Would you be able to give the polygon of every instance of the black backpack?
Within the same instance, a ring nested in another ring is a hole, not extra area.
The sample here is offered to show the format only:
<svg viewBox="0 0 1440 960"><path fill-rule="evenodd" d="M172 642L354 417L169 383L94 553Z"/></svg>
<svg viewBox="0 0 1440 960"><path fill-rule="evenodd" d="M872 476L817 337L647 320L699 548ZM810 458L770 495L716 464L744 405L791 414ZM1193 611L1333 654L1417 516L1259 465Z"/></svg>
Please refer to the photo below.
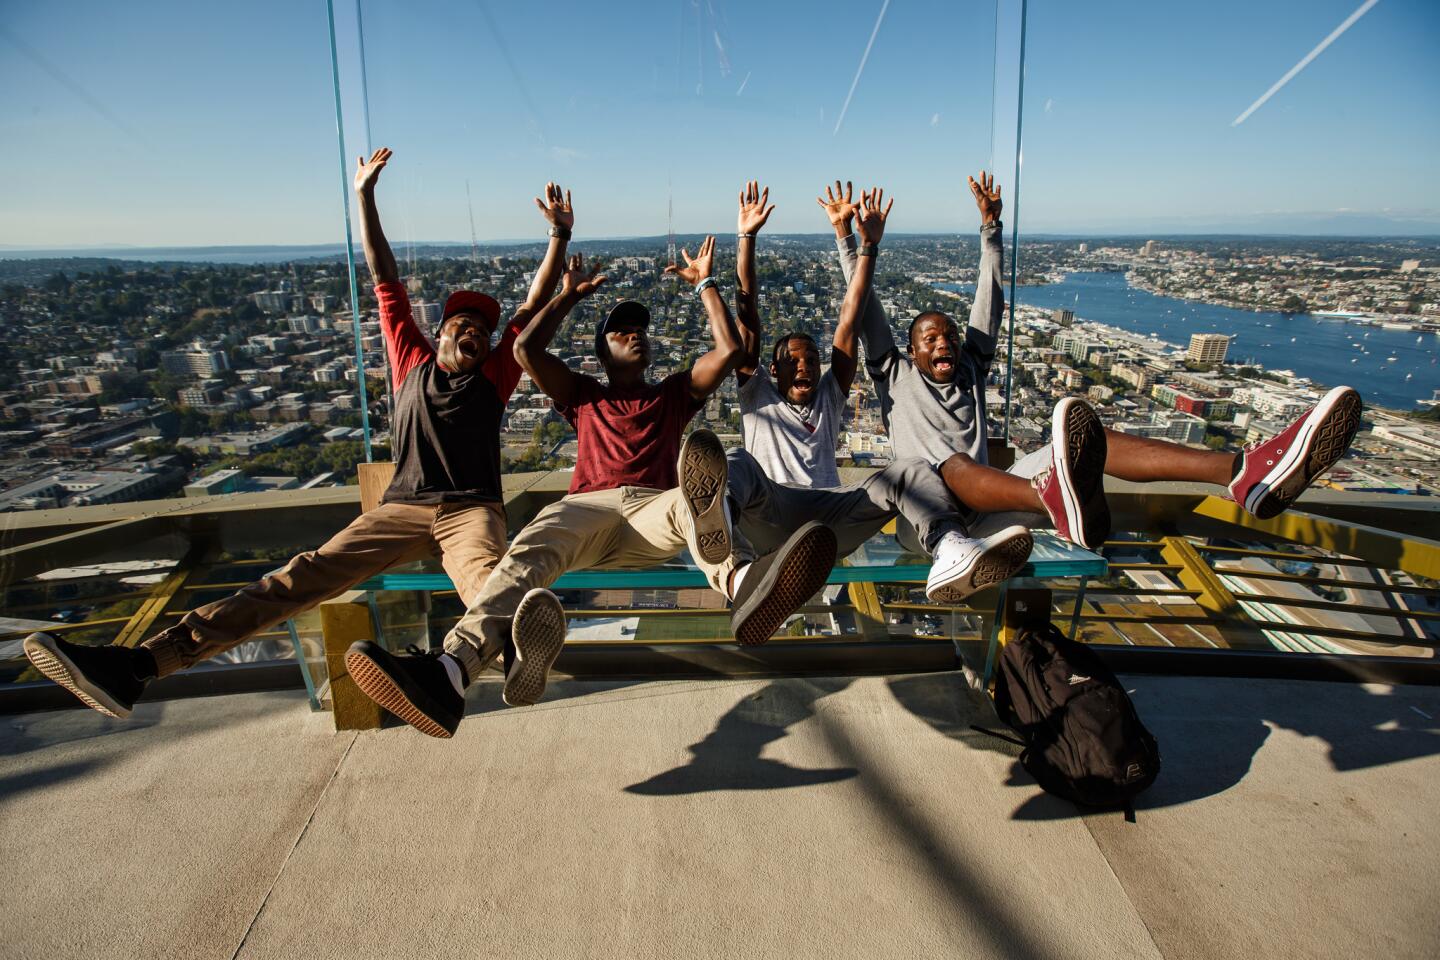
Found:
<svg viewBox="0 0 1440 960"><path fill-rule="evenodd" d="M1155 739L1141 722L1127 693L1092 649L1066 637L1050 623L1025 630L1001 652L994 699L998 715L1024 737L1021 763L1045 791L1089 807L1123 807L1132 819L1131 799L1152 784L1159 772L1161 759Z"/></svg>

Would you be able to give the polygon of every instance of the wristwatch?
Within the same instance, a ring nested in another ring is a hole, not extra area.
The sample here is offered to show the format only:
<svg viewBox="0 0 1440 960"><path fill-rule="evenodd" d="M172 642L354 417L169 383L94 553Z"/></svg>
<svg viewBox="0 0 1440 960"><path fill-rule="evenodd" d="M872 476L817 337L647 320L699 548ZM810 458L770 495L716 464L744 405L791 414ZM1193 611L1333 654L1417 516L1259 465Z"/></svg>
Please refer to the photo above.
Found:
<svg viewBox="0 0 1440 960"><path fill-rule="evenodd" d="M867 256L874 257L878 256L879 244L861 244L857 252L859 256Z"/></svg>
<svg viewBox="0 0 1440 960"><path fill-rule="evenodd" d="M573 235L570 229L557 225L552 225L549 231L549 236L562 239L569 239Z"/></svg>

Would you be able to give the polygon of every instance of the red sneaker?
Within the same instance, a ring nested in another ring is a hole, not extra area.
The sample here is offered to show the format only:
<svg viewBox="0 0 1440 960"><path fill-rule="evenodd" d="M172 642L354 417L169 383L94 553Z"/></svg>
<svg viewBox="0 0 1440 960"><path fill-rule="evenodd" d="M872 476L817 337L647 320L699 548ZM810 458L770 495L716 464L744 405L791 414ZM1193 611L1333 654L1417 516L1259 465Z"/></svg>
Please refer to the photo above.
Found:
<svg viewBox="0 0 1440 960"><path fill-rule="evenodd" d="M1081 400L1068 396L1058 403L1052 416L1051 466L1032 480L1032 484L1050 516L1059 536L1089 549L1097 549L1110 534L1110 514L1104 490L1103 478L1107 447L1103 426L1094 411Z"/></svg>
<svg viewBox="0 0 1440 960"><path fill-rule="evenodd" d="M1257 518L1266 519L1282 513L1319 476L1344 456L1361 424L1362 401L1354 389L1344 386L1333 389L1315 406L1275 437L1248 445L1242 449L1241 468L1228 487L1229 496Z"/></svg>

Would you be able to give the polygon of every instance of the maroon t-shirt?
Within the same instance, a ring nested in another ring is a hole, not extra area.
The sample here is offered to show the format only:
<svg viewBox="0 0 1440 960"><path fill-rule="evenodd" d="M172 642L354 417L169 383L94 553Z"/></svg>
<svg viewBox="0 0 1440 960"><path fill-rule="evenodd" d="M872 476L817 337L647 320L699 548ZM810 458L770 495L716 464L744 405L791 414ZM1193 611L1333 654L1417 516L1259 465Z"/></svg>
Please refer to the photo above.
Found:
<svg viewBox="0 0 1440 960"><path fill-rule="evenodd" d="M580 376L572 406L557 406L557 411L576 429L578 444L577 463L569 490L571 494L634 486L667 489L678 485L677 459L684 428L704 404L690 395L690 371L674 374L661 382L634 388L617 388L588 376Z"/></svg>

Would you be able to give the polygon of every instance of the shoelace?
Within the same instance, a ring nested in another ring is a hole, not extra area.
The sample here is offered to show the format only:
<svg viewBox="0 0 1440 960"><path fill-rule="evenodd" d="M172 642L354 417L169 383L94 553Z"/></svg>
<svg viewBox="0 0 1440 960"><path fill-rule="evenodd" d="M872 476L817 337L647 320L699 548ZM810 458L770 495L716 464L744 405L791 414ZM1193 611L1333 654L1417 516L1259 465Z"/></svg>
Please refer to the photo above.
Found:
<svg viewBox="0 0 1440 960"><path fill-rule="evenodd" d="M415 657L436 659L444 653L443 649L422 649L413 643L406 646L404 653Z"/></svg>

